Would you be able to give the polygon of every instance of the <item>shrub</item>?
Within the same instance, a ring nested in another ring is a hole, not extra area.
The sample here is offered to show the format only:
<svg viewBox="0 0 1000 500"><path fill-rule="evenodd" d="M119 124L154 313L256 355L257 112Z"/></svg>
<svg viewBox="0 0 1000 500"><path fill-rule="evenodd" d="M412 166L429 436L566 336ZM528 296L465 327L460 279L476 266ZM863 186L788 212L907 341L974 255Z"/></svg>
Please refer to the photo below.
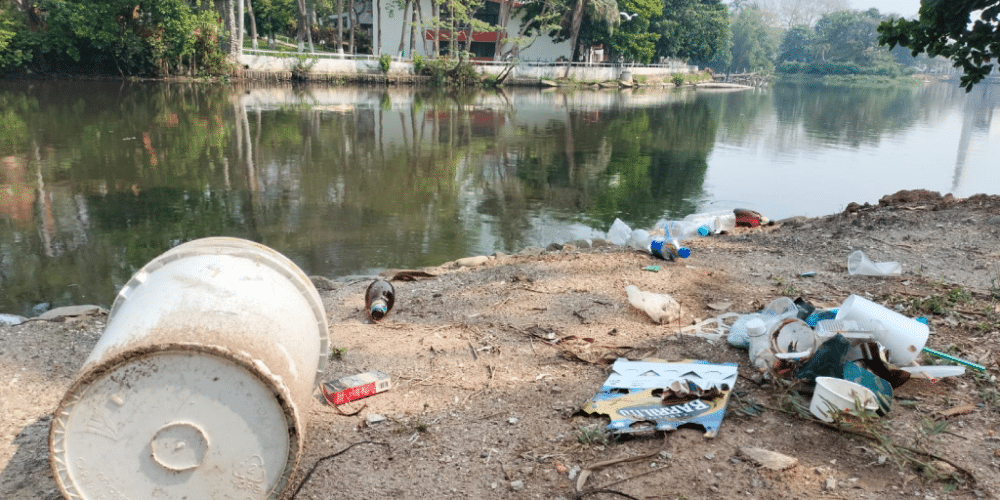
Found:
<svg viewBox="0 0 1000 500"><path fill-rule="evenodd" d="M383 73L388 73L389 69L390 69L391 57L389 54L382 54L379 58L379 67Z"/></svg>

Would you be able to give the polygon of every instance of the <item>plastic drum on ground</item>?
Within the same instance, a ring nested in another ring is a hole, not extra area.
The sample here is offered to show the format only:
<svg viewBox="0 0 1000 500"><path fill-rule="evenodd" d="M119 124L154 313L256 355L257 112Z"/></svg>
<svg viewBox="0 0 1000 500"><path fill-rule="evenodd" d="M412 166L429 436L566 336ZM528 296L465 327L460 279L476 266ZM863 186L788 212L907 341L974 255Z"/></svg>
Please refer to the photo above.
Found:
<svg viewBox="0 0 1000 500"><path fill-rule="evenodd" d="M50 430L50 460L57 485L67 499L137 498L238 500L279 498L289 486L289 479L299 461L304 440L306 410L325 365L329 345L326 316L320 297L307 276L287 258L266 246L236 238L212 237L181 244L149 262L122 288L110 312L106 329L57 409Z"/></svg>

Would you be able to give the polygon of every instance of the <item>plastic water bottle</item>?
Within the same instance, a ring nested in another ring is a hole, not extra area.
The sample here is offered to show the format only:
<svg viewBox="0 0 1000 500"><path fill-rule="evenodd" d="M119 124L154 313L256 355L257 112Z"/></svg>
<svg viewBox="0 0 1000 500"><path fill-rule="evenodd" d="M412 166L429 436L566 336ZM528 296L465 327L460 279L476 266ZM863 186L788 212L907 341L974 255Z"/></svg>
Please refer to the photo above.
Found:
<svg viewBox="0 0 1000 500"><path fill-rule="evenodd" d="M370 284L366 291L365 298L366 310L373 321L377 321L382 319L391 309L394 303L395 292L393 286L387 281L379 279Z"/></svg>
<svg viewBox="0 0 1000 500"><path fill-rule="evenodd" d="M698 221L687 221L683 220L679 221L672 220L668 221L660 221L653 229L662 229L664 234L668 234L677 239L686 239L696 237L701 237L708 236L712 231L711 226L707 223L702 223Z"/></svg>
<svg viewBox="0 0 1000 500"><path fill-rule="evenodd" d="M716 211L687 215L683 220L697 223L700 225L706 225L710 227L712 233L717 234L724 231L730 231L736 228L736 214L732 211Z"/></svg>
<svg viewBox="0 0 1000 500"><path fill-rule="evenodd" d="M648 250L651 254L662 259L673 261L679 258L688 258L690 255L690 249L680 245L676 238L670 238L669 241L666 237L658 236L653 238L650 242Z"/></svg>

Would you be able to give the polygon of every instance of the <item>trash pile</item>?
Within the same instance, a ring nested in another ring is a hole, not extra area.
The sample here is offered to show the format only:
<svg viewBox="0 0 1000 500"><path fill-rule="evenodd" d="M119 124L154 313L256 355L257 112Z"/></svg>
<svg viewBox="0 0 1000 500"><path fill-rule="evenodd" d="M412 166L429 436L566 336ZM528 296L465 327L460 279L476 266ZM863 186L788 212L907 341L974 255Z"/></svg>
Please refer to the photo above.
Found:
<svg viewBox="0 0 1000 500"><path fill-rule="evenodd" d="M637 250L645 251L658 258L671 261L690 257L691 250L680 242L684 240L728 232L737 227L756 227L770 223L768 218L753 210L737 208L731 211L720 211L687 215L681 220L660 220L649 230L639 228L634 229L617 217L607 233L607 240L616 245L627 245Z"/></svg>
<svg viewBox="0 0 1000 500"><path fill-rule="evenodd" d="M966 366L975 369L984 369L973 363L944 355L961 365L916 365L916 359L922 353L937 355L944 354L925 347L930 330L925 322L901 314L857 295L850 295L839 308L820 311L800 298L794 301L787 297L775 299L759 312L738 316L728 329L727 340L733 346L747 349L751 363L763 377L802 381L806 388L814 389L810 412L819 419L832 422L832 411L855 411L860 408L884 415L891 409L894 390L912 377L920 377L936 382L939 378L964 374Z"/></svg>

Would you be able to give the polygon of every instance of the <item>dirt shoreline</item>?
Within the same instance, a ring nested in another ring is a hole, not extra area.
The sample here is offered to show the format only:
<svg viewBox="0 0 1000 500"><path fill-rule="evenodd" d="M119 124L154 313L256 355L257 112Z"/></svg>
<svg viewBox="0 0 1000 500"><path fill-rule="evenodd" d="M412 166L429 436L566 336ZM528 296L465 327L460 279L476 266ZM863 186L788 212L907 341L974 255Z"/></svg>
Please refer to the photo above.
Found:
<svg viewBox="0 0 1000 500"><path fill-rule="evenodd" d="M344 354L329 361L325 380L376 369L392 375L393 389L346 406L360 413L346 417L316 398L308 410L307 444L292 484L312 472L295 498L482 498L486 499L573 498L709 499L724 498L988 498L1000 489L1000 395L996 383L1000 353L1000 197L977 195L962 200L925 191L906 191L885 197L877 206L851 204L844 212L821 217L787 219L770 226L690 241L692 257L678 262L658 261L644 253L609 245L566 244L489 257L468 268L449 263L423 270L435 276L395 283L398 297L394 309L377 325L366 321L360 313L367 280L317 282L329 320L331 344ZM788 391L761 380L750 367L745 350L677 332L683 327L724 312L753 312L780 296L802 297L820 308L834 308L854 293L912 316L927 316L931 331L927 346L987 366L985 375L967 374L933 383L912 378L896 390L893 409L873 429L896 445L895 449L787 412ZM100 314L0 327L0 499L61 499L50 469L47 440L51 415L101 334L107 317ZM578 412L599 389L616 357L739 363L739 377L717 437L708 439L696 428L609 440L602 430L608 419ZM682 306L680 321L662 326L628 304L623 288L629 284L674 297ZM845 268L848 253L862 248L873 261L900 261L904 272L898 277L849 276ZM772 471L746 455L751 446L793 457L794 466ZM932 453L916 456L922 464L904 460L903 446ZM580 493L576 487L583 470L592 470ZM371 415L385 416L385 421L368 424ZM643 269L658 264L658 273Z"/></svg>

